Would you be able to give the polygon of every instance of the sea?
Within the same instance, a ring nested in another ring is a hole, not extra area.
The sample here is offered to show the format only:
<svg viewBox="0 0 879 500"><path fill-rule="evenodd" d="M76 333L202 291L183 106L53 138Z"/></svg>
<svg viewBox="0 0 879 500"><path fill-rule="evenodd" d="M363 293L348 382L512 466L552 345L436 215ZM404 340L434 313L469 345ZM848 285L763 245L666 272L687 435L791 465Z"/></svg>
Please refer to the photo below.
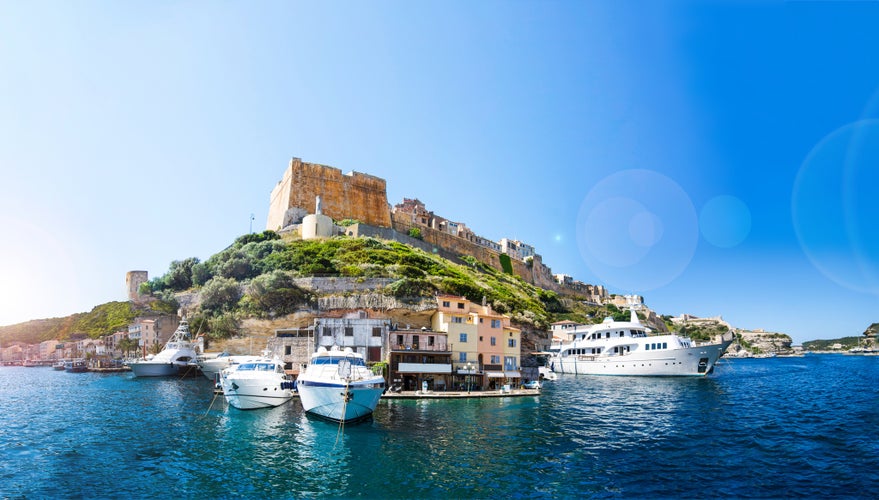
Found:
<svg viewBox="0 0 879 500"><path fill-rule="evenodd" d="M343 426L305 415L297 399L278 408L244 411L228 406L205 378L137 378L130 374L67 373L49 368L0 367L0 498L248 498L271 499L324 498L840 498L875 498L879 472L879 356L809 355L797 358L723 359L709 378L636 378L565 375L545 383L540 396L442 400L381 399L371 421Z"/></svg>

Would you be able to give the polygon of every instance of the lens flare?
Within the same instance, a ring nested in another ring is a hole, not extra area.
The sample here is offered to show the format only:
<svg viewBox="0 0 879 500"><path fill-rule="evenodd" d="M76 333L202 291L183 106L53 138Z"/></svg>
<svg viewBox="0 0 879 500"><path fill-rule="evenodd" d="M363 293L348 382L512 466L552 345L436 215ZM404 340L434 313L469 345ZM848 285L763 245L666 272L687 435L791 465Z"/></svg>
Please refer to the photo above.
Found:
<svg viewBox="0 0 879 500"><path fill-rule="evenodd" d="M803 162L796 177L791 200L793 224L801 247L813 265L828 278L840 285L853 290L879 294L879 233L875 229L879 214L877 196L879 181L879 120L872 119L851 123L829 134L816 145Z"/></svg>
<svg viewBox="0 0 879 500"><path fill-rule="evenodd" d="M577 238L580 254L592 272L607 285L626 290L643 292L668 284L680 275L692 260L698 239L698 225L695 210L689 197L679 185L662 174L647 169L634 169L615 173L599 181L586 196L581 204L577 220Z"/></svg>

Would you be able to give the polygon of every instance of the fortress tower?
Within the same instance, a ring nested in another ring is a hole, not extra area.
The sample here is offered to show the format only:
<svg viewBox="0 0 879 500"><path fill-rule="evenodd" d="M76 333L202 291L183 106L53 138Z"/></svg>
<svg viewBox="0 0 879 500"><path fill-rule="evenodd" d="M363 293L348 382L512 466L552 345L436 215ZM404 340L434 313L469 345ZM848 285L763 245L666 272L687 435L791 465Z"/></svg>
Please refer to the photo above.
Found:
<svg viewBox="0 0 879 500"><path fill-rule="evenodd" d="M298 158L293 158L280 181L271 192L269 212L265 229L277 231L300 220L310 212L317 197L320 197L322 214L336 220L353 219L378 227L391 227L390 211L387 199L385 180L371 175L354 172L343 174L340 169L323 165L303 162Z"/></svg>
<svg viewBox="0 0 879 500"><path fill-rule="evenodd" d="M135 271L130 271L126 273L126 287L128 300L132 301L136 301L141 297L138 291L140 284L148 281L148 271Z"/></svg>

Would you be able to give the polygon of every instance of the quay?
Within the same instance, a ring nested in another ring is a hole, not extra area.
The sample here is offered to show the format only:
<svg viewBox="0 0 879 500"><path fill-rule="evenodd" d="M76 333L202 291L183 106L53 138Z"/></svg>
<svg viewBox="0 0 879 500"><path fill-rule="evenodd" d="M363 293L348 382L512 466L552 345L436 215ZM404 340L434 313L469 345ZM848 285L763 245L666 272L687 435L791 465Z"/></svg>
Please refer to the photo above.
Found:
<svg viewBox="0 0 879 500"><path fill-rule="evenodd" d="M382 395L382 399L460 399L467 398L510 397L535 396L540 395L540 389L512 389L507 391L503 390L468 391L441 391L437 392L431 391L412 391L388 392Z"/></svg>
<svg viewBox="0 0 879 500"><path fill-rule="evenodd" d="M507 391L497 390L465 392L467 391L453 391L433 392L411 391L387 392L380 397L383 399L455 399L501 397L512 397L535 396L540 395L540 389L514 389ZM222 395L223 391L219 388L215 388L213 392L216 395ZM299 398L298 392L294 392L293 398Z"/></svg>

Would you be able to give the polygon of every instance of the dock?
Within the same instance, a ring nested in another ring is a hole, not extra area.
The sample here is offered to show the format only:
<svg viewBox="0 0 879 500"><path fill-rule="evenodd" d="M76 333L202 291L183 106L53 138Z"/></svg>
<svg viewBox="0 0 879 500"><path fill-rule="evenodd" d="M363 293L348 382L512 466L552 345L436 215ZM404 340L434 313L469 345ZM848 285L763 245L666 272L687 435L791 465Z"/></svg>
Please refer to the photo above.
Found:
<svg viewBox="0 0 879 500"><path fill-rule="evenodd" d="M433 391L406 391L394 392L388 391L382 395L382 399L452 399L513 397L536 396L540 395L540 389L512 389L508 391L497 390L479 391L441 391L437 392Z"/></svg>

